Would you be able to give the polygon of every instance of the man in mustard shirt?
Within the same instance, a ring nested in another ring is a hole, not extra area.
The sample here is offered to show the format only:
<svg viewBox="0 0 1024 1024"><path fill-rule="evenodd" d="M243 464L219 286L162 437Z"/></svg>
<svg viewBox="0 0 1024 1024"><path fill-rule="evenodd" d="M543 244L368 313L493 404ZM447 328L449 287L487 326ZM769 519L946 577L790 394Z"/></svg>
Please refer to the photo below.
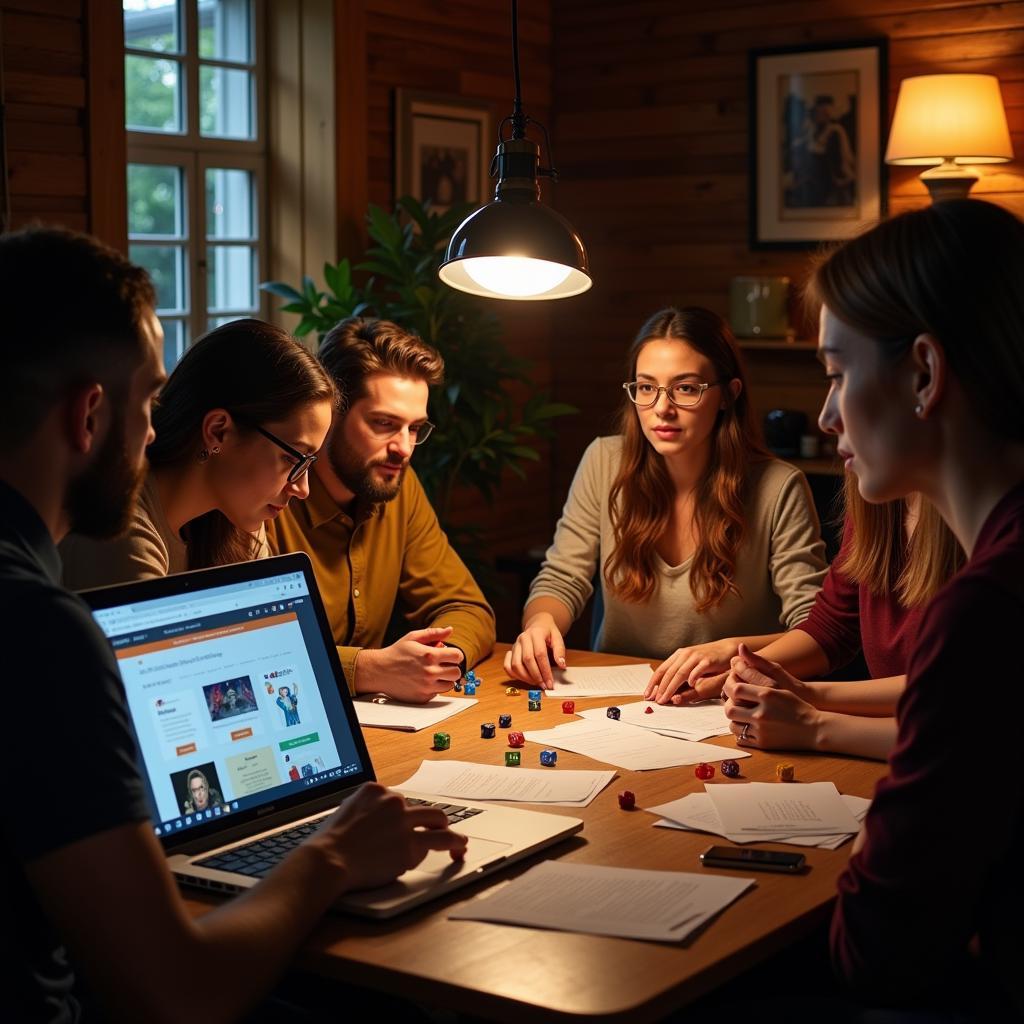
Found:
<svg viewBox="0 0 1024 1024"><path fill-rule="evenodd" d="M452 687L463 671L489 654L495 641L495 615L465 565L451 547L410 464L415 446L426 441L433 427L427 419L428 388L443 381L443 362L439 353L416 336L387 321L354 317L337 324L324 338L318 356L339 385L343 397L319 459L310 473L309 500L291 504L267 523L268 541L274 553L306 551L312 560L351 693L383 692L403 701L424 702ZM395 604L414 628L388 647L381 647Z"/></svg>

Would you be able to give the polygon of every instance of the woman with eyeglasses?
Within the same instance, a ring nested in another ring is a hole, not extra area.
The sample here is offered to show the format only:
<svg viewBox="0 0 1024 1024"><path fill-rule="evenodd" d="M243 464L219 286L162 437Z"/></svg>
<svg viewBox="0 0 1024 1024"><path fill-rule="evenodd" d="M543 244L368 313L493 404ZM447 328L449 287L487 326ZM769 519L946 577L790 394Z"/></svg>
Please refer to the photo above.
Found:
<svg viewBox="0 0 1024 1024"><path fill-rule="evenodd" d="M65 585L77 590L267 556L264 523L276 517L293 498L304 499L308 494L307 474L327 433L337 398L336 386L313 354L279 327L253 319L242 319L217 327L189 348L163 387L151 417L157 437L147 450L149 469L138 495L127 534L102 543L72 535L61 545Z"/></svg>
<svg viewBox="0 0 1024 1024"><path fill-rule="evenodd" d="M824 550L808 483L797 469L772 457L761 443L750 406L739 352L727 324L713 312L694 307L659 311L643 325L630 350L617 436L597 438L585 452L543 565L532 586L523 617L523 628L504 664L510 676L539 687L552 687L552 666L565 667L564 634L586 606L596 573L604 610L595 649L664 661L696 645L750 634L764 646L807 617L825 573Z"/></svg>

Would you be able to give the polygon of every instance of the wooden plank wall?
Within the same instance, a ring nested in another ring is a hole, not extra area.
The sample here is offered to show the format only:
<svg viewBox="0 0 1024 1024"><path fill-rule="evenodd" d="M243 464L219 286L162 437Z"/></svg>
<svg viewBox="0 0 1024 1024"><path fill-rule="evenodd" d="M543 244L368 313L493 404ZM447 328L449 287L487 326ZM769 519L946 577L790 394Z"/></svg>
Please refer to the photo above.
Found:
<svg viewBox="0 0 1024 1024"><path fill-rule="evenodd" d="M494 0L337 0L338 150L338 234L342 255L360 255L360 231L367 201L390 209L394 200L394 92L397 87L450 95L489 103L494 127L512 109L513 87L509 4ZM490 508L468 494L460 516L484 528L494 554L522 551L548 538L550 530L551 461L546 457L541 465L531 468L526 485L510 476L496 505ZM519 5L519 27L524 105L527 113L550 127L552 74L550 0L523 0ZM535 303L495 303L507 343L516 356L531 361L534 386L547 389L551 380L549 310Z"/></svg>
<svg viewBox="0 0 1024 1024"><path fill-rule="evenodd" d="M993 73L1000 77L1017 161L987 169L972 193L1024 212L1024 2L991 3L944 0L817 0L813 3L772 0L553 0L555 145L561 175L556 204L584 236L594 265L595 287L588 295L558 305L553 314L556 348L552 358L556 395L581 407L585 413L565 429L557 447L553 504L557 510L585 444L597 433L608 432L609 416L619 398L624 351L646 316L666 304L700 304L726 314L729 278L744 273L786 274L799 283L807 272L805 254L752 252L747 245L748 130L747 55L749 49L885 36L889 38L889 117L902 78L915 74L959 71ZM814 413L825 390L811 353L753 354L748 360L755 402L763 409L784 405ZM889 209L900 211L928 202L915 168L892 168Z"/></svg>
<svg viewBox="0 0 1024 1024"><path fill-rule="evenodd" d="M87 84L85 26L82 0L2 0L0 4L7 131L7 152L11 201L11 226L17 228L35 220L57 223L84 231L89 225L86 119Z"/></svg>

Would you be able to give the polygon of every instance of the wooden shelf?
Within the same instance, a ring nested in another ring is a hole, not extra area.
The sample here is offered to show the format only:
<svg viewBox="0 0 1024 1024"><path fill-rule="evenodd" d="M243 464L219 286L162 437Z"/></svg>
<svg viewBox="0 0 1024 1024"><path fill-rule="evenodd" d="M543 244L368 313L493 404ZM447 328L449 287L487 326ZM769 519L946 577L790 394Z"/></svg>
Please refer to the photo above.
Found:
<svg viewBox="0 0 1024 1024"><path fill-rule="evenodd" d="M739 347L744 350L757 351L790 351L815 352L817 348L816 341L797 339L772 339L738 338L737 342Z"/></svg>

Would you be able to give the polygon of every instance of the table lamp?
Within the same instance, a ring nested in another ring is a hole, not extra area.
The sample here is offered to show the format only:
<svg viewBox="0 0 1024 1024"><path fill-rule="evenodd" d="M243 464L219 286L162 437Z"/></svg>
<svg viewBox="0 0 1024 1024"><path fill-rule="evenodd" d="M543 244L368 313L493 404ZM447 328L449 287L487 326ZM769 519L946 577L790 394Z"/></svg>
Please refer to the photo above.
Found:
<svg viewBox="0 0 1024 1024"><path fill-rule="evenodd" d="M931 167L920 176L935 201L966 197L979 176L965 165L1008 162L1014 158L998 80L995 76L980 74L937 74L906 78L901 82L885 158L891 165L927 165Z"/></svg>

